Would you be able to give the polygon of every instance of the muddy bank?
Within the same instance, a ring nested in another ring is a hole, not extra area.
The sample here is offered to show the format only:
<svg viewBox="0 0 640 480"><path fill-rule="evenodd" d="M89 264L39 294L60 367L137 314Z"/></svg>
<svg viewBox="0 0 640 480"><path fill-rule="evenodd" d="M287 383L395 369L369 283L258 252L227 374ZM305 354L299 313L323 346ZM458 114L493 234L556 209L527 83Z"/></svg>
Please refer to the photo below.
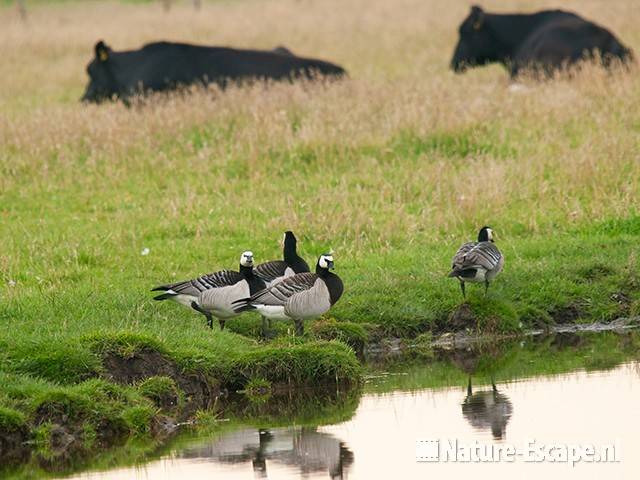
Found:
<svg viewBox="0 0 640 480"><path fill-rule="evenodd" d="M209 408L217 398L223 393L218 380L203 371L195 371L189 372L179 367L177 363L160 352L145 348L129 356L123 356L113 352L107 352L102 359L105 370L104 378L118 384L127 385L135 385L147 379L155 377L168 378L173 380L176 388L167 388L159 391L151 397L158 408L175 412L177 420L183 420L189 417L198 409Z"/></svg>
<svg viewBox="0 0 640 480"><path fill-rule="evenodd" d="M91 363L78 382L63 384L16 373L8 375L9 384L4 386L13 396L8 398L9 408L0 407L0 464L2 468L27 462L37 465L47 471L63 472L94 459L96 450L107 451L135 437L161 445L176 433L181 425L194 423L200 412L214 412L218 404L230 394L256 384L262 385L258 393L270 395L308 385L357 385L360 377L360 367L354 353L344 345L333 342L310 342L290 345L251 347L216 362L197 351L188 353L170 351L157 341L137 335L120 334L95 336L79 341L78 349L86 348L96 357L98 368Z"/></svg>
<svg viewBox="0 0 640 480"><path fill-rule="evenodd" d="M25 425L18 428L13 428L3 425L0 429L0 465L5 466L9 466L19 464L28 461L31 451L28 442L30 436L28 430Z"/></svg>
<svg viewBox="0 0 640 480"><path fill-rule="evenodd" d="M101 358L103 367L101 377L67 389L59 387L35 400L36 405L32 414L22 420L22 424L8 429L4 422L0 423L0 463L3 467L33 461L48 471L64 471L71 464L78 465L94 456L96 449L105 450L125 443L130 437L142 434L157 441L165 440L175 433L180 422L191 417L197 410L209 408L221 392L218 382L204 373L196 371L188 372L178 366L175 361L159 352L147 347L126 356L107 351Z"/></svg>
<svg viewBox="0 0 640 480"><path fill-rule="evenodd" d="M526 330L518 333L498 334L487 334L479 333L469 329L462 330L455 332L447 332L432 336L428 334L412 339L390 338L366 344L362 352L362 358L368 362L374 362L396 356L400 356L413 350L456 350L465 349L480 344L521 338L560 334L588 332L594 333L612 331L621 332L640 328L640 316L621 318L609 323L596 322L581 324L564 324L550 325L543 329L536 329Z"/></svg>

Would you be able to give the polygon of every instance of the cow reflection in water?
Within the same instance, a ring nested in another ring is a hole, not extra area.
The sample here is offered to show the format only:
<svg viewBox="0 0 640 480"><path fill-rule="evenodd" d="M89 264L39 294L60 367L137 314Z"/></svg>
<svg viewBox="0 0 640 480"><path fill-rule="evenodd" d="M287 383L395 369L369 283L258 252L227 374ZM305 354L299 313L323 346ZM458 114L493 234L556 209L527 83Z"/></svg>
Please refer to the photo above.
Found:
<svg viewBox="0 0 640 480"><path fill-rule="evenodd" d="M267 461L299 468L301 475L327 471L332 479L342 479L353 462L353 453L339 440L327 433L319 432L314 428L300 428L264 429L258 430L250 429L236 431L222 437L210 445L185 450L180 456L187 458L201 458L210 459L216 462L233 464L251 462L257 477L267 478Z"/></svg>
<svg viewBox="0 0 640 480"><path fill-rule="evenodd" d="M462 405L462 411L463 415L474 428L480 430L491 430L494 439L499 440L504 438L507 424L511 416L513 409L511 402L506 395L498 392L496 385L492 382L492 390L477 391L473 393L472 388L471 377L469 377L467 391L467 395Z"/></svg>

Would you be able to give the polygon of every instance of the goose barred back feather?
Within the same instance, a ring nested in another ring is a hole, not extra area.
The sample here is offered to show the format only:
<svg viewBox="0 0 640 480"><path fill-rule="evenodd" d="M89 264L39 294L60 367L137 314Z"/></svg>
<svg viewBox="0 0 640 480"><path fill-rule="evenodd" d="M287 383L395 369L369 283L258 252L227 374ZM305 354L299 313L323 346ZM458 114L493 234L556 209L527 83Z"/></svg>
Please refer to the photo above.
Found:
<svg viewBox="0 0 640 480"><path fill-rule="evenodd" d="M314 285L319 277L316 273L304 272L284 279L280 282L266 289L251 296L249 300L252 303L263 303L269 305L283 305L289 298L298 293L311 289Z"/></svg>
<svg viewBox="0 0 640 480"><path fill-rule="evenodd" d="M157 287L151 291L167 291L171 290L177 294L186 295L197 297L200 293L212 288L219 288L225 286L233 285L245 278L239 272L227 270L220 271L200 276L194 279L183 281Z"/></svg>
<svg viewBox="0 0 640 480"><path fill-rule="evenodd" d="M493 271L500 263L503 258L501 253L495 245L491 242L469 242L460 247L453 259L453 271L463 272L468 269L481 267L488 271Z"/></svg>
<svg viewBox="0 0 640 480"><path fill-rule="evenodd" d="M260 264L254 268L254 273L261 278L267 283L269 283L281 277L290 276L295 273L284 260L275 260ZM288 268L290 272L286 272Z"/></svg>

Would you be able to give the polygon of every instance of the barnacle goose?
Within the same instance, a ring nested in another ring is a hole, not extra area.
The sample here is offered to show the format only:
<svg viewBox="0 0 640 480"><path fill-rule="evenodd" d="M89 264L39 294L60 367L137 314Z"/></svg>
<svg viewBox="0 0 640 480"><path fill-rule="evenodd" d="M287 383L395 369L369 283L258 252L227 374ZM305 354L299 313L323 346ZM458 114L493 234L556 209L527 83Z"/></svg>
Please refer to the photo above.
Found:
<svg viewBox="0 0 640 480"><path fill-rule="evenodd" d="M479 283L484 282L486 294L490 281L501 271L504 265L504 258L502 254L494 244L493 231L490 227L485 226L480 229L477 242L469 242L462 245L458 250L453 258L452 271L447 275L450 277L458 278L463 295L466 299L465 288L465 282Z"/></svg>
<svg viewBox="0 0 640 480"><path fill-rule="evenodd" d="M195 279L157 287L151 291L163 291L164 293L155 297L154 300L163 300L170 299L187 306L205 315L209 327L213 328L213 315L218 319L222 331L227 319L237 316L232 304L235 300L244 298L266 288L264 281L253 274L253 252L246 251L241 254L239 272L227 270L223 270L202 276Z"/></svg>
<svg viewBox="0 0 640 480"><path fill-rule="evenodd" d="M267 287L269 287L283 280L283 279L296 274L310 271L309 267L305 260L297 254L297 240L292 231L286 231L282 240L283 254L283 260L276 260L267 262L257 265L254 269L254 273L265 281ZM263 316L262 321L261 333L264 338L268 337L268 332L271 327L271 321Z"/></svg>
<svg viewBox="0 0 640 480"><path fill-rule="evenodd" d="M300 273L310 271L308 264L297 253L297 240L292 231L286 231L282 242L283 252L283 260L276 260L267 262L257 265L254 269L254 273L265 281L268 287L272 286L287 277Z"/></svg>
<svg viewBox="0 0 640 480"><path fill-rule="evenodd" d="M288 277L266 289L234 303L237 313L248 310L256 310L263 316L270 319L277 319L294 320L296 334L301 336L304 332L304 320L316 318L328 311L340 298L344 288L342 280L331 271L334 267L333 255L329 254L322 254L318 259L315 273L305 272Z"/></svg>

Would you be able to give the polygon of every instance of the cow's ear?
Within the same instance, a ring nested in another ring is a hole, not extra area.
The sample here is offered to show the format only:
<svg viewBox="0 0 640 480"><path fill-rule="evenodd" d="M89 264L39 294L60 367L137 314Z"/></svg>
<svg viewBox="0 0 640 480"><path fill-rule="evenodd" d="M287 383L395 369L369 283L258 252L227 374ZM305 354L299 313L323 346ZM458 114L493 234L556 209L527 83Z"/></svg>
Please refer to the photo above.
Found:
<svg viewBox="0 0 640 480"><path fill-rule="evenodd" d="M107 61L109 57L110 48L102 41L99 41L95 46L95 50L96 58L98 61L103 62Z"/></svg>
<svg viewBox="0 0 640 480"><path fill-rule="evenodd" d="M484 19L485 17L484 12L481 7L477 6L473 6L471 9L471 13L472 25L473 29L477 31L481 29L484 23Z"/></svg>

